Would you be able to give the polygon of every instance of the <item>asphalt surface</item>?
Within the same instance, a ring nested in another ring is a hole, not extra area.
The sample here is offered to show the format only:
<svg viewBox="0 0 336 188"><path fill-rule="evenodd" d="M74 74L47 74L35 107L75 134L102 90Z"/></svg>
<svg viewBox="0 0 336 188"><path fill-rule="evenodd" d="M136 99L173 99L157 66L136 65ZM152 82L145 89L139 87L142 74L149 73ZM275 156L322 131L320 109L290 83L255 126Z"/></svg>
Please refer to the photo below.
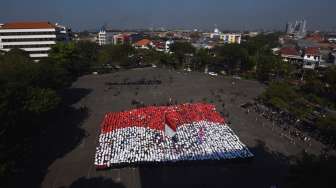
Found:
<svg viewBox="0 0 336 188"><path fill-rule="evenodd" d="M68 102L73 106L64 112L63 116L55 118L49 131L39 139L34 158L29 165L31 173L25 174L12 186L39 187L45 188L78 187L123 187L127 188L170 187L267 187L274 185L284 188L288 172L288 166L292 156L299 154L304 150L310 153L318 154L324 146L312 139L311 145L298 141L294 143L284 136L283 132L268 121L253 112L247 113L239 106L254 99L264 90L264 86L255 81L239 80L220 76L215 77L201 73L183 73L162 69L147 68L124 71L103 75L91 75L80 77L66 94L74 99ZM231 123L231 127L239 137L250 149L255 156L253 160L240 163L191 164L187 165L146 167L146 166L112 169L104 171L96 171L94 164L94 156L101 123L106 112L128 110L136 107L131 101L142 102L146 105L163 105L171 101L175 103L198 102L206 102L215 104L218 111L223 113ZM148 80L160 80L162 84L146 85L137 85L138 81L143 79ZM120 83L133 83L133 85L108 85L107 82Z"/></svg>

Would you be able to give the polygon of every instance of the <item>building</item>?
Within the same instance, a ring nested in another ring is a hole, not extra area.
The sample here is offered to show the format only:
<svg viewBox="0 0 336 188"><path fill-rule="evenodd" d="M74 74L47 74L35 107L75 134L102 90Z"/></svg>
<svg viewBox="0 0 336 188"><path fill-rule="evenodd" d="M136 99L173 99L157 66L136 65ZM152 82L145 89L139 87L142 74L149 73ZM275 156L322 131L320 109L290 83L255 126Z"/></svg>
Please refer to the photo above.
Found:
<svg viewBox="0 0 336 188"><path fill-rule="evenodd" d="M315 69L320 64L321 60L321 56L320 49L316 47L309 47L304 49L303 64L303 68L310 69Z"/></svg>
<svg viewBox="0 0 336 188"><path fill-rule="evenodd" d="M153 42L151 40L147 39L143 39L139 41L134 44L134 47L138 49L151 49L149 48L153 47Z"/></svg>
<svg viewBox="0 0 336 188"><path fill-rule="evenodd" d="M126 44L131 42L130 39L130 35L125 33L121 33L123 34L119 34L113 35L113 44L115 45Z"/></svg>
<svg viewBox="0 0 336 188"><path fill-rule="evenodd" d="M295 24L289 22L286 26L286 30L287 34L292 36L294 38L300 39L305 37L307 33L307 24L306 20L299 20L301 21L296 21Z"/></svg>
<svg viewBox="0 0 336 188"><path fill-rule="evenodd" d="M157 52L158 51L168 53L172 52L170 50L170 46L175 42L172 40L166 40L168 41L160 40L156 40L158 41L153 41L153 46Z"/></svg>
<svg viewBox="0 0 336 188"><path fill-rule="evenodd" d="M289 34L294 33L294 29L293 24L289 22L289 23L286 24L286 33Z"/></svg>
<svg viewBox="0 0 336 188"><path fill-rule="evenodd" d="M222 33L224 34L220 34L220 40L224 41L225 44L240 44L241 42L241 38L242 38L241 34L231 33Z"/></svg>
<svg viewBox="0 0 336 188"><path fill-rule="evenodd" d="M321 43L325 41L324 37L319 33L313 33L309 35L304 38L306 40L318 43Z"/></svg>
<svg viewBox="0 0 336 188"><path fill-rule="evenodd" d="M218 29L216 27L213 33L210 33L210 38L213 40L217 40L222 41L226 44L240 44L241 42L242 35L241 34L233 33L223 33Z"/></svg>
<svg viewBox="0 0 336 188"><path fill-rule="evenodd" d="M111 44L115 43L114 42L114 37L115 33L110 31L102 30L97 34L97 43L101 46Z"/></svg>
<svg viewBox="0 0 336 188"><path fill-rule="evenodd" d="M250 37L255 37L259 35L259 32L249 32L247 35Z"/></svg>
<svg viewBox="0 0 336 188"><path fill-rule="evenodd" d="M89 42L93 42L94 43L98 41L98 37L97 33L83 32L79 32L81 33L76 33L74 36L74 40L79 41Z"/></svg>
<svg viewBox="0 0 336 188"><path fill-rule="evenodd" d="M165 43L165 52L168 53L170 52L170 48L173 43L174 45L174 41L172 40L167 40Z"/></svg>
<svg viewBox="0 0 336 188"><path fill-rule="evenodd" d="M295 48L291 47L284 47L279 50L279 54L281 57L283 61L288 62L295 63L299 63L303 61L303 59L301 55L300 51Z"/></svg>
<svg viewBox="0 0 336 188"><path fill-rule="evenodd" d="M0 51L9 51L14 48L19 48L28 52L31 57L37 59L45 57L48 57L48 53L53 45L60 41L67 41L71 40L71 30L65 27L58 24L54 24L49 22L13 22L0 25Z"/></svg>

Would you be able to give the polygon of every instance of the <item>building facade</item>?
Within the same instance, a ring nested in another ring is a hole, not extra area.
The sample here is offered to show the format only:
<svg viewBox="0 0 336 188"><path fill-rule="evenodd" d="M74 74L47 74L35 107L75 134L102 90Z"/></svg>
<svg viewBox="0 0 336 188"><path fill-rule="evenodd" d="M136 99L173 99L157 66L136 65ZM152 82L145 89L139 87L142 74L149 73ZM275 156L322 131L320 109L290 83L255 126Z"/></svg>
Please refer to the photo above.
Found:
<svg viewBox="0 0 336 188"><path fill-rule="evenodd" d="M295 24L291 23L287 23L286 28L286 30L287 34L291 35L295 38L300 39L305 37L307 33L307 24L306 20L299 20L301 21L296 21Z"/></svg>
<svg viewBox="0 0 336 188"><path fill-rule="evenodd" d="M241 34L229 33L224 33L220 35L220 40L224 41L225 44L240 44L241 42L241 36L242 38Z"/></svg>
<svg viewBox="0 0 336 188"><path fill-rule="evenodd" d="M9 51L14 48L18 48L26 51L29 53L30 57L38 59L44 57L48 57L48 53L54 44L59 41L67 41L71 40L71 30L63 26L57 24L53 24L49 22L14 22L10 23L7 23L0 25L0 51Z"/></svg>
<svg viewBox="0 0 336 188"><path fill-rule="evenodd" d="M320 49L315 47L304 48L303 64L303 68L310 69L314 69L320 65L321 61L321 56Z"/></svg>
<svg viewBox="0 0 336 188"><path fill-rule="evenodd" d="M100 46L111 44L112 44L114 40L114 35L116 35L112 32L110 32L103 30L102 30L98 33L97 37L97 41Z"/></svg>

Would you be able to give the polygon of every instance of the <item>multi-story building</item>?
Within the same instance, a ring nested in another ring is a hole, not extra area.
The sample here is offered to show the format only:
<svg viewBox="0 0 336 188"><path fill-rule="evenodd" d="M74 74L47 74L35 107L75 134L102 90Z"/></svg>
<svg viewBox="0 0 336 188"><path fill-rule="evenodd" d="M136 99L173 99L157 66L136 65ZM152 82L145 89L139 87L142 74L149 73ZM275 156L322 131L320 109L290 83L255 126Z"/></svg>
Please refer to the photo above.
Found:
<svg viewBox="0 0 336 188"><path fill-rule="evenodd" d="M101 46L111 44L117 45L119 44L134 43L142 39L144 37L140 34L134 33L124 33L119 31L105 30L101 30L97 35L97 43Z"/></svg>
<svg viewBox="0 0 336 188"><path fill-rule="evenodd" d="M289 23L287 23L286 28L286 30L287 34L291 35L296 38L301 39L299 38L304 38L306 36L307 32L307 24L306 20L302 20L300 21L296 21L295 24Z"/></svg>
<svg viewBox="0 0 336 188"><path fill-rule="evenodd" d="M97 40L98 44L101 46L109 44L112 44L114 40L114 36L115 34L114 32L104 31L106 30L102 30L98 33Z"/></svg>
<svg viewBox="0 0 336 188"><path fill-rule="evenodd" d="M309 47L304 49L303 64L303 68L310 69L315 69L321 62L321 56L320 49L316 47Z"/></svg>
<svg viewBox="0 0 336 188"><path fill-rule="evenodd" d="M225 44L240 44L241 42L241 36L242 38L241 34L231 33L224 33L220 35L220 39L223 41L224 41Z"/></svg>
<svg viewBox="0 0 336 188"><path fill-rule="evenodd" d="M13 22L0 25L0 51L9 51L14 48L19 48L28 52L31 57L37 59L45 57L48 57L48 53L52 45L59 41L67 41L71 40L71 30L63 26L57 24L53 24L49 22Z"/></svg>
<svg viewBox="0 0 336 188"><path fill-rule="evenodd" d="M213 33L210 33L210 38L214 40L218 40L222 41L226 44L232 44L237 43L235 44L240 44L241 42L242 35L237 33L223 33L218 29L216 28Z"/></svg>

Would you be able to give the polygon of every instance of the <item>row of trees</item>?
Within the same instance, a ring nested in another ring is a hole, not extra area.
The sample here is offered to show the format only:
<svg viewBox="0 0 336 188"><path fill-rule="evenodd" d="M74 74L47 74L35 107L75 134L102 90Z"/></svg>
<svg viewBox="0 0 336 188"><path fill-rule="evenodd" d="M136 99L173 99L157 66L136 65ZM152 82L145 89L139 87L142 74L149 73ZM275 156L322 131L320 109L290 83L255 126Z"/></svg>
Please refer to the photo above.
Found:
<svg viewBox="0 0 336 188"><path fill-rule="evenodd" d="M271 83L267 90L259 98L266 104L271 106L276 109L287 112L299 119L307 122L311 126L319 130L323 137L322 139L328 143L333 144L336 140L336 75L336 67L330 67L326 69L318 71L305 71L305 81L299 84L296 84L286 81Z"/></svg>
<svg viewBox="0 0 336 188"><path fill-rule="evenodd" d="M203 71L206 66L217 71L222 70L231 75L238 75L250 78L254 78L264 82L270 81L276 79L284 79L290 76L296 67L290 64L284 64L278 56L273 55L271 48L278 46L278 39L279 33L274 34L264 35L260 35L254 38L250 38L245 42L241 44L229 44L218 46L211 50L203 49L195 49L190 43L182 42L176 42L171 47L172 52L174 52L171 59L180 67L190 66L196 70ZM192 53L192 58L187 56ZM190 61L186 61L187 58Z"/></svg>
<svg viewBox="0 0 336 188"><path fill-rule="evenodd" d="M294 66L282 63L279 57L273 55L270 49L276 46L279 34L278 33L266 35L260 35L254 38L250 38L242 44L227 44L210 50L206 49L197 49L188 42L176 42L169 47L173 53L158 52L154 49L145 50L141 49L134 49L130 44L120 45L108 45L101 47L94 43L82 42L78 43L58 44L53 48L52 56L53 60L64 64L72 73L77 72L87 72L96 70L100 70L105 67L137 65L141 64L148 65L154 64L158 66L162 66L177 69L181 69L190 68L196 71L203 71L208 67L215 70L223 70L228 74L239 75L250 78L254 78L265 82L276 79L282 79L287 77L293 72Z"/></svg>

